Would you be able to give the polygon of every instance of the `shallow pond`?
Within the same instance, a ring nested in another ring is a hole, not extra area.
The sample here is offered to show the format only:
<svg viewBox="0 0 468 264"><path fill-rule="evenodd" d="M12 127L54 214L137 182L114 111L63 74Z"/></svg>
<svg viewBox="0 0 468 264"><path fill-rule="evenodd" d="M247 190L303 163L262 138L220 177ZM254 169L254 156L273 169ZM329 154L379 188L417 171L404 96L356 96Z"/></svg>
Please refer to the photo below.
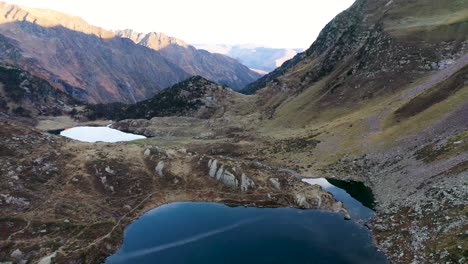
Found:
<svg viewBox="0 0 468 264"><path fill-rule="evenodd" d="M109 127L100 127L84 126L79 127L74 127L69 129L61 130L57 130L49 131L49 133L58 133L63 136L76 140L86 142L99 142L97 141L106 142L113 142L130 141L138 139L142 139L146 138L145 136L128 133L123 132Z"/></svg>
<svg viewBox="0 0 468 264"><path fill-rule="evenodd" d="M374 247L370 233L364 226L343 219L342 215L318 210L304 210L289 208L268 208L232 207L215 203L190 203L183 202L164 205L150 211L126 228L124 235L124 241L120 250L108 258L105 263L172 263L290 263L387 263L385 257Z"/></svg>

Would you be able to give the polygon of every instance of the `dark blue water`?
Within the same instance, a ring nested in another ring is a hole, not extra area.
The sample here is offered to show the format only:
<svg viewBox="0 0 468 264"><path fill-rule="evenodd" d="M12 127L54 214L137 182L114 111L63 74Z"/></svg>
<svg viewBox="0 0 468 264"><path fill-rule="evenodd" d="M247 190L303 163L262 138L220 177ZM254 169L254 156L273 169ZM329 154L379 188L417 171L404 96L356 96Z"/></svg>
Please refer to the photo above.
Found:
<svg viewBox="0 0 468 264"><path fill-rule="evenodd" d="M333 194L334 197L345 205L348 210L351 217L355 220L360 220L369 221L375 213L372 208L373 200L373 196L371 190L362 183L354 182L348 182L336 180L329 180L325 178L316 178L312 179L303 179L303 181L312 184L316 184L320 185L323 189ZM331 183L339 184L343 189L338 187ZM359 195L351 195L355 193L361 194ZM368 202L370 198L372 201Z"/></svg>
<svg viewBox="0 0 468 264"><path fill-rule="evenodd" d="M288 208L256 208L234 207L213 203L173 203L151 210L125 229L123 248L106 260L107 264L120 263L156 263L160 264L195 263L246 263L276 263L386 263L386 259L372 244L370 233L366 228L351 221L345 221L341 215L317 210L303 210Z"/></svg>

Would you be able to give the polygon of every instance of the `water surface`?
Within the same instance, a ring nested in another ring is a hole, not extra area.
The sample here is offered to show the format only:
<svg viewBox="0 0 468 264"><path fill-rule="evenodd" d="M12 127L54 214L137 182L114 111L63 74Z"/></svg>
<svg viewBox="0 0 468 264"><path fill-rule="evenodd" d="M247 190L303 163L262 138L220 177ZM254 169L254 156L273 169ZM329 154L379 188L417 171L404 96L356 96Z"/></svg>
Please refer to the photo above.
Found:
<svg viewBox="0 0 468 264"><path fill-rule="evenodd" d="M138 139L142 139L146 138L145 136L128 133L123 132L109 127L101 127L83 126L75 127L61 131L60 135L76 140L86 142L99 142L97 141L106 142L113 142L130 141Z"/></svg>
<svg viewBox="0 0 468 264"><path fill-rule="evenodd" d="M289 208L262 208L230 207L222 204L210 203L172 203L151 210L125 229L123 245L119 251L108 258L105 263L151 263L166 264L187 263L191 264L230 263L243 263L247 264L274 263L387 263L385 258L373 245L369 231L364 227L352 221L345 221L341 215L317 210L304 210Z"/></svg>
<svg viewBox="0 0 468 264"><path fill-rule="evenodd" d="M358 182L352 182L342 181L334 179L318 178L312 178L310 179L303 179L304 182L311 184L316 184L320 185L323 189L333 194L334 197L345 205L348 210L351 217L355 220L360 220L369 221L375 213L372 206L374 204L372 191L368 188L362 183Z"/></svg>

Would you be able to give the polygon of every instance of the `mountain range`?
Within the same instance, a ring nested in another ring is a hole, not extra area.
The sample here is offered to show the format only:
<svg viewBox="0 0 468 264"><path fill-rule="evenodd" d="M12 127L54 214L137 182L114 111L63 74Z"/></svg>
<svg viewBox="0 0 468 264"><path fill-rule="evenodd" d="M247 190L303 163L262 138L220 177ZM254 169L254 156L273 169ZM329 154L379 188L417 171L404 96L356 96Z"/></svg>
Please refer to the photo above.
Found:
<svg viewBox="0 0 468 264"><path fill-rule="evenodd" d="M74 101L70 94L55 90L48 71L39 59L52 54L43 51L51 45L36 46L41 35L52 36L48 28L27 36L23 32L30 27L36 32L35 21L15 23L19 36L25 37L22 43L3 37L0 59L3 64L0 68L0 139L0 206L3 215L0 219L0 261L33 262L53 260L58 263L101 263L121 246L125 227L152 208L176 201L208 201L238 206L295 207L341 213L349 220L348 208L319 186L303 183L303 178L329 178L351 183L360 182L371 189L375 200L375 214L369 222L353 219L348 223L372 231L375 244L391 263L465 263L467 254L468 119L468 4L459 0L357 0L352 6L329 22L309 48L238 92L200 76L191 76L180 68L182 81L154 95L142 94L143 101L132 103L128 101L91 105ZM107 32L91 33L94 28L79 28L107 49L125 44L146 55L156 56L169 67L178 67L159 53L168 46L191 47L181 41L155 33L112 32L126 37L105 39ZM44 131L88 124L108 124L110 118L113 128L147 136L144 140L116 143L85 143L49 134ZM80 65L74 60L63 61L63 66L84 70L103 59L101 53L89 52ZM67 33L59 37L84 46L87 42ZM123 74L120 63L108 64L108 73ZM95 95L109 93L95 86Z"/></svg>
<svg viewBox="0 0 468 264"><path fill-rule="evenodd" d="M272 71L283 64L286 61L294 57L298 53L302 52L302 49L270 48L251 44L237 45L223 45L195 44L195 48L206 50L213 53L217 53L226 55L236 59L253 70L256 70L260 73L265 74Z"/></svg>
<svg viewBox="0 0 468 264"><path fill-rule="evenodd" d="M181 40L159 33L154 32L148 33L139 33L128 29L115 32L117 36L130 39L135 43L157 51L169 61L178 66L188 73L193 76L202 76L217 83L229 86L236 90L239 90L254 80L258 79L261 76L257 73L248 69L233 58L223 55L215 53L211 53L201 49L197 49Z"/></svg>
<svg viewBox="0 0 468 264"><path fill-rule="evenodd" d="M93 103L118 101L123 102L136 102L150 97L159 91L193 75L201 75L220 83L239 89L261 76L235 60L218 54L211 54L205 51L199 51L188 45L178 45L183 41L174 41L162 48L154 43L153 38L166 39L174 39L155 33L147 33L148 41L136 43L127 37L133 36L123 34L128 31L113 32L89 24L80 18L49 10L35 9L0 3L0 43L2 50L0 57L3 63L23 69L47 80L55 87L70 94L80 100Z"/></svg>

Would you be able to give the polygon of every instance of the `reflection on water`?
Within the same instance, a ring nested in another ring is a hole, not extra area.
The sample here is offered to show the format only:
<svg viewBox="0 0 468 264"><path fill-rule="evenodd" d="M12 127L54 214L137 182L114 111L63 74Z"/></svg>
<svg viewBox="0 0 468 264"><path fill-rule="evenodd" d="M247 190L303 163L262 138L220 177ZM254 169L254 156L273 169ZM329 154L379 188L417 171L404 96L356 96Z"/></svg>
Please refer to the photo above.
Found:
<svg viewBox="0 0 468 264"><path fill-rule="evenodd" d="M156 263L160 264L171 263L221 263L225 264L236 263L379 263L387 263L385 257L374 247L369 231L361 225L343 219L342 215L318 210L304 210L289 208L273 208L229 207L223 204L209 203L172 203L151 210L126 228L122 248L106 260L106 264L123 263Z"/></svg>
<svg viewBox="0 0 468 264"><path fill-rule="evenodd" d="M99 142L97 141L106 142L114 142L129 141L138 139L142 139L146 138L145 136L128 133L123 132L109 127L99 127L83 126L81 127L76 127L64 130L60 132L60 135L73 139L80 141L87 142Z"/></svg>
<svg viewBox="0 0 468 264"><path fill-rule="evenodd" d="M367 221L371 219L374 213L372 205L373 205L373 196L371 190L362 183L356 182L349 182L332 179L320 178L315 178L313 179L303 179L303 181L312 184L317 184L327 191L333 194L336 199L344 203L353 219L363 220Z"/></svg>

